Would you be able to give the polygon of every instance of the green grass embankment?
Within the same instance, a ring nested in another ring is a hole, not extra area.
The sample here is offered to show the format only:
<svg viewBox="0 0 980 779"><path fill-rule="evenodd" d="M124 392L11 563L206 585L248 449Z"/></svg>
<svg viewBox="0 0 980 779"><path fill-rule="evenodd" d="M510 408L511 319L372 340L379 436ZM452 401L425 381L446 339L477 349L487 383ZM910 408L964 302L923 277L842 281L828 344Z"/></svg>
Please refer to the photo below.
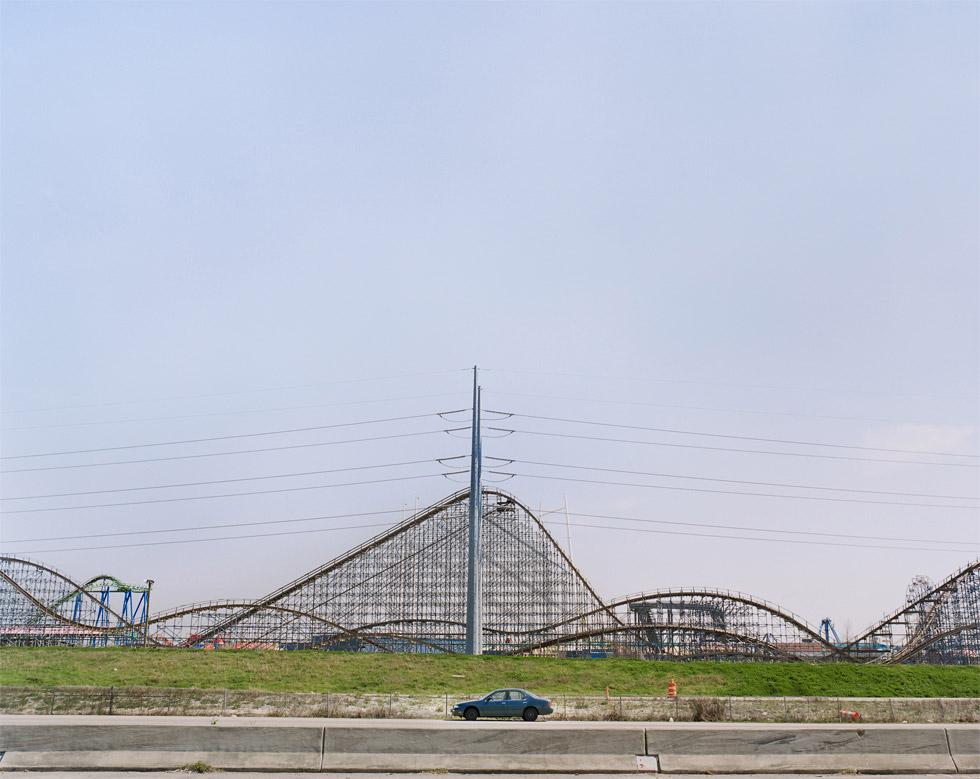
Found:
<svg viewBox="0 0 980 779"><path fill-rule="evenodd" d="M504 686L519 686L549 694L602 694L608 686L611 693L622 695L663 695L670 678L676 679L681 695L761 696L980 697L980 667L928 666L865 666L848 664L665 662L620 659L580 660L528 657L358 654L308 651L214 651L162 649L0 648L0 686L132 686L304 692L368 692L414 694L472 693Z"/></svg>

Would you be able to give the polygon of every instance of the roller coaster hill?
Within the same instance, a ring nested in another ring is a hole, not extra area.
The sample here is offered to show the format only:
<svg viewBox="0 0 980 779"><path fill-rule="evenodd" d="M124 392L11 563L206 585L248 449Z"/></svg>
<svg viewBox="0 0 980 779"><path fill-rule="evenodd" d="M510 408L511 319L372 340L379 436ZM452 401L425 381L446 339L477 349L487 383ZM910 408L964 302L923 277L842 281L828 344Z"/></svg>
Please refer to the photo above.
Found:
<svg viewBox="0 0 980 779"><path fill-rule="evenodd" d="M538 519L516 497L492 488L480 493L482 553L479 564L482 637L479 644L483 653L591 658L701 659L873 663L980 664L980 561L974 561L936 586L921 578L912 582L903 604L849 642L840 640L828 619L819 627L772 603L737 592L690 588L651 591L611 600L601 598ZM466 650L467 586L469 491L462 491L446 498L258 600L214 601L149 613L150 584L134 587L102 574L79 584L49 566L14 556L0 557L0 643L10 645L137 646L234 649L314 649L369 652L456 653Z"/></svg>

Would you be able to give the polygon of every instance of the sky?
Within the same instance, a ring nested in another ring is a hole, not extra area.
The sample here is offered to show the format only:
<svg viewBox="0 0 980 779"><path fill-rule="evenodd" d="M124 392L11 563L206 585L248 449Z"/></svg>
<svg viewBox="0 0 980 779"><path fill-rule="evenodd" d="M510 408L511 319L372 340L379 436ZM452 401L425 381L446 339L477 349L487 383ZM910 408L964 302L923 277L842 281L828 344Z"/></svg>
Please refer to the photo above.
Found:
<svg viewBox="0 0 980 779"><path fill-rule="evenodd" d="M977 3L232 3L0 3L0 364L2 547L83 579L106 572L133 583L153 578L155 608L211 599L259 597L466 484L465 460L435 461L468 454L466 411L470 404L471 366L481 366L487 479L547 516L552 532L603 596L690 585L748 592L851 634L902 603L913 575L941 580L979 555L977 426L980 421L980 111ZM286 532L295 534L208 542L205 538Z"/></svg>

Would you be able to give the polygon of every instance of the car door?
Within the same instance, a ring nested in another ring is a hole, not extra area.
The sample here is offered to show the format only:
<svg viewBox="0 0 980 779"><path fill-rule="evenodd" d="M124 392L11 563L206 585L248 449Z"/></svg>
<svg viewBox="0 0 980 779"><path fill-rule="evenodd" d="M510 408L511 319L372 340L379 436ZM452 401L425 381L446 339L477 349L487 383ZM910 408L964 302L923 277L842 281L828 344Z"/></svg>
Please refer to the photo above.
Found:
<svg viewBox="0 0 980 779"><path fill-rule="evenodd" d="M507 711L507 690L499 690L493 692L486 698L484 703L480 708L481 715L485 716L494 717L508 716Z"/></svg>
<svg viewBox="0 0 980 779"><path fill-rule="evenodd" d="M508 697L506 705L507 709L506 716L513 717L520 717L525 707L526 698L522 690L507 690Z"/></svg>

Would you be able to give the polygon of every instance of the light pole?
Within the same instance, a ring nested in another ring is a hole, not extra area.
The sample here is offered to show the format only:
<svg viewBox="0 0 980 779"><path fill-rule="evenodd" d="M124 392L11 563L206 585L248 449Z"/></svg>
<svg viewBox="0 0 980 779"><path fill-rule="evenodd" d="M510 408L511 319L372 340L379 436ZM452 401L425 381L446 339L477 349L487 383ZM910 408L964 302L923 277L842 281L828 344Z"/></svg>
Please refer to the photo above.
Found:
<svg viewBox="0 0 980 779"><path fill-rule="evenodd" d="M146 581L147 586L144 598L143 617L143 626L144 630L143 641L143 646L145 649L148 645L148 631L149 615L150 593L154 580L148 578Z"/></svg>

